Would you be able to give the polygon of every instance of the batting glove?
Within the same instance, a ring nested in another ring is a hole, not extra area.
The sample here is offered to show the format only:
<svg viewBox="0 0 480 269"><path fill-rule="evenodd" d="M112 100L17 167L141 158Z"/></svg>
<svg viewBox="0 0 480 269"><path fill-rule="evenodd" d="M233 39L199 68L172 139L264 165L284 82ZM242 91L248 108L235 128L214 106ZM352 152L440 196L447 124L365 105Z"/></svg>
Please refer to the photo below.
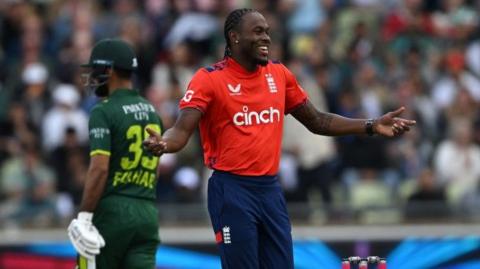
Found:
<svg viewBox="0 0 480 269"><path fill-rule="evenodd" d="M96 228L92 223L93 213L87 212L79 212L79 213L76 219L73 219L67 229L69 238L74 247L79 254L89 260L94 260L96 255L100 254L100 248L105 247L105 241Z"/></svg>

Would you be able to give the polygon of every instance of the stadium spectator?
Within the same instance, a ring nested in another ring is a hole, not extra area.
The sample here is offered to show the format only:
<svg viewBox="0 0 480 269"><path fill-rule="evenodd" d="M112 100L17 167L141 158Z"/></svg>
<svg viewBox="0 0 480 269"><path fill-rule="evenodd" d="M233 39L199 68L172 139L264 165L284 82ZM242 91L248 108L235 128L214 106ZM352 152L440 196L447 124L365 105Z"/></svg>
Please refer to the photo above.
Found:
<svg viewBox="0 0 480 269"><path fill-rule="evenodd" d="M333 138L324 136L317 136L308 131L302 124L292 117L286 117L284 123L283 150L289 152L295 156L297 175L298 182L295 187L294 193L286 194L287 202L289 197L296 202L308 203L310 201L309 197L313 191L320 191L322 204L328 211L332 205L332 196L331 192L334 176L334 163L336 156L336 151ZM310 102L321 111L328 111L325 90L313 77L308 75L299 62L295 62L288 67L297 75L297 79L307 93L309 97Z"/></svg>
<svg viewBox="0 0 480 269"><path fill-rule="evenodd" d="M395 210L388 210L388 208L392 206L394 199L391 188L384 182L380 176L379 172L374 169L369 168L366 168L358 170L358 178L349 188L350 207L357 219L363 223L379 223L387 221L395 214Z"/></svg>
<svg viewBox="0 0 480 269"><path fill-rule="evenodd" d="M18 151L15 150L17 143L18 145L25 144L31 144L36 143L39 136L39 129L34 124L28 114L26 106L22 103L16 102L12 102L9 107L7 120L5 122L5 127L8 127L4 131L5 133L12 143L7 144L6 148L9 155L13 154Z"/></svg>
<svg viewBox="0 0 480 269"><path fill-rule="evenodd" d="M430 221L434 219L439 219L448 217L450 212L450 207L448 204L444 186L441 186L435 176L434 172L430 169L427 168L420 173L413 193L407 198L406 211L406 215L408 219L417 221L421 220L426 221Z"/></svg>
<svg viewBox="0 0 480 269"><path fill-rule="evenodd" d="M472 122L466 119L457 119L450 124L449 129L449 136L445 140L441 141L434 155L434 170L441 184L447 188L447 196L449 203L454 206L469 206L466 202L472 201L471 197L479 196L478 187L480 176L480 147L473 143L472 136L473 135Z"/></svg>
<svg viewBox="0 0 480 269"><path fill-rule="evenodd" d="M13 97L14 100L20 100L25 106L28 117L37 128L41 128L42 121L44 116L51 104L51 95L48 80L49 73L47 69L43 64L37 62L35 63L31 63L26 66L22 73L22 81L23 85L15 90Z"/></svg>
<svg viewBox="0 0 480 269"><path fill-rule="evenodd" d="M43 144L45 151L50 152L64 143L65 136L64 135L69 127L74 129L78 140L80 144L86 144L88 140L88 117L86 113L78 107L80 99L80 95L74 86L66 84L59 84L53 92L53 101L54 105L47 111L43 119L42 130Z"/></svg>
<svg viewBox="0 0 480 269"><path fill-rule="evenodd" d="M58 179L57 184L57 192L67 195L74 205L79 206L81 198L81 193L83 188L88 162L88 145L80 143L75 129L68 126L64 132L64 138L62 144L53 149L49 156L49 163L54 169Z"/></svg>
<svg viewBox="0 0 480 269"><path fill-rule="evenodd" d="M55 199L55 189L56 179L53 170L43 162L39 146L33 142L30 144L22 144L21 151L17 156L13 156L4 162L0 170L0 189L1 195L6 199L3 203L0 211L0 222L6 222L11 225L31 226L46 227L55 223L56 218Z"/></svg>
<svg viewBox="0 0 480 269"><path fill-rule="evenodd" d="M454 48L447 51L444 58L446 71L444 75L439 78L432 90L432 96L436 106L440 109L444 109L452 104L455 99L455 97L460 88L467 90L476 102L480 102L480 80L473 75L470 71L466 69L464 51Z"/></svg>

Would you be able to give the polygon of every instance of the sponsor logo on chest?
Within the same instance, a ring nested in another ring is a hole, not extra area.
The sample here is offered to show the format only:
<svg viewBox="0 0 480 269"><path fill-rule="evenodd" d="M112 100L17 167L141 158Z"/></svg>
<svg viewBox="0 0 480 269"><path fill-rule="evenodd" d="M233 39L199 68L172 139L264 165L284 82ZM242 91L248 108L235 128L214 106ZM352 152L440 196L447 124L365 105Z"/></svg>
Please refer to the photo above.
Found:
<svg viewBox="0 0 480 269"><path fill-rule="evenodd" d="M234 86L231 84L227 84L227 88L228 88L230 96L231 95L241 95L241 85L240 83Z"/></svg>
<svg viewBox="0 0 480 269"><path fill-rule="evenodd" d="M241 112L238 112L233 115L233 123L238 126L245 126L265 124L271 124L275 122L280 122L281 118L281 114L279 110L271 106L270 107L260 111L250 110L248 106L244 105Z"/></svg>

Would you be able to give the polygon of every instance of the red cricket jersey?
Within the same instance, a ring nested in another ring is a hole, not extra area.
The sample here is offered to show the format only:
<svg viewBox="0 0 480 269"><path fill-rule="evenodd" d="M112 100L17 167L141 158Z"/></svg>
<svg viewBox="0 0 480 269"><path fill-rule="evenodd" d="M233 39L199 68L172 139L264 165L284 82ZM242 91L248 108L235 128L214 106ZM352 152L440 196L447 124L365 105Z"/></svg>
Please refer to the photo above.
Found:
<svg viewBox="0 0 480 269"><path fill-rule="evenodd" d="M212 66L198 70L192 79L184 96L180 103L180 109L187 108L196 108L203 112L199 127L204 153L204 162L210 168L248 176L275 175L278 170L281 148L284 115L306 102L307 96L298 83L294 75L282 64L270 61L266 66L259 66L255 72L249 72L231 58L226 59Z"/></svg>

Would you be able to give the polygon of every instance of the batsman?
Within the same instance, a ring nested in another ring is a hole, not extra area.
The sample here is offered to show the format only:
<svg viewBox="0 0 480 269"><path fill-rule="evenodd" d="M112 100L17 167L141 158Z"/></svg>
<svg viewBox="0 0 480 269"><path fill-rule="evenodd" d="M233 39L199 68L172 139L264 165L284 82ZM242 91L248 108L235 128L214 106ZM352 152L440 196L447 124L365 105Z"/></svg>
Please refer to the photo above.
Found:
<svg viewBox="0 0 480 269"><path fill-rule="evenodd" d="M158 226L158 213L155 202L156 198L156 172L159 158L144 150L141 143L148 135L145 128L154 129L162 133L162 123L154 107L133 88L131 77L138 65L134 50L125 42L118 39L103 39L94 46L88 63L82 66L86 68L86 85L94 90L95 94L103 99L91 111L89 122L90 154L91 157L78 216L72 220L68 228L69 239L78 253L77 269L151 269L155 267L155 253L159 243Z"/></svg>

